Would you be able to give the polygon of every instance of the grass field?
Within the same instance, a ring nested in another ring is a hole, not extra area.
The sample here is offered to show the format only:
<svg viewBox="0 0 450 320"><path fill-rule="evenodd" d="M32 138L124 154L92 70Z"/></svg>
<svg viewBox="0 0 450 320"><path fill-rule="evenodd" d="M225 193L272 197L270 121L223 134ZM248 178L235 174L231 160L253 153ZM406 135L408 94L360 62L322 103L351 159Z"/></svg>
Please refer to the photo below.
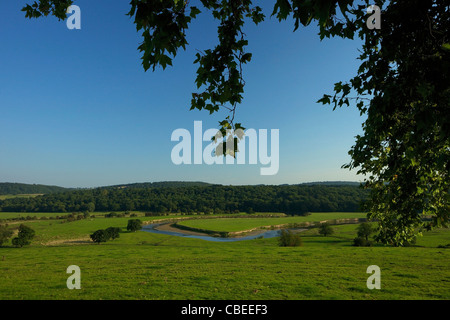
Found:
<svg viewBox="0 0 450 320"><path fill-rule="evenodd" d="M313 213L308 216L292 216L276 218L248 218L232 219L228 218L208 219L196 219L179 222L178 224L194 228L222 232L233 232L247 230L260 227L268 227L278 225L291 223L312 222L337 219L362 218L366 217L366 213L348 212L329 212L325 213Z"/></svg>
<svg viewBox="0 0 450 320"><path fill-rule="evenodd" d="M98 218L63 223L57 220L24 222L36 230L36 238L30 246L19 248L10 247L10 241L0 248L0 299L238 299L450 299L450 274L449 270L450 250L437 247L450 243L450 233L448 229L440 229L424 234L415 247L395 248L386 246L364 247L353 247L351 243L356 233L356 225L346 225L334 226L335 235L327 237L320 236L315 228L302 232L303 247L278 247L277 238L230 242L215 242L149 233L141 231L130 233L125 230L128 218ZM118 239L98 245L86 240L91 232L111 226L119 226L123 231ZM378 265L381 270L381 290L370 290L365 286L368 275L365 271L369 265ZM69 290L66 285L67 276L66 270L69 265L78 265L81 270L81 290ZM213 223L218 221L204 219L183 222ZM141 220L159 219L161 217L142 217ZM308 220L316 220L313 213ZM248 224L243 220L241 227Z"/></svg>

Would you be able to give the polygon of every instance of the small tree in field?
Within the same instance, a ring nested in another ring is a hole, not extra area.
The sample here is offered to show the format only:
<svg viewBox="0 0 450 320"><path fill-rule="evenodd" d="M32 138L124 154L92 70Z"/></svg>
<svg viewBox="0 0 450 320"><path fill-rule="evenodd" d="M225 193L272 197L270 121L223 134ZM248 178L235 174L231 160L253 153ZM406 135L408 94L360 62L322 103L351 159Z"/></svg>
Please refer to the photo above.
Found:
<svg viewBox="0 0 450 320"><path fill-rule="evenodd" d="M370 223L364 222L359 225L357 229L357 233L358 237L366 238L364 239L367 241L369 241L369 237L373 232L374 231Z"/></svg>
<svg viewBox="0 0 450 320"><path fill-rule="evenodd" d="M282 246L301 246L302 244L302 240L300 236L290 230L282 230L281 233L279 240L279 245Z"/></svg>
<svg viewBox="0 0 450 320"><path fill-rule="evenodd" d="M94 242L99 244L102 242L106 242L109 238L108 233L104 230L98 230L91 234L90 237Z"/></svg>
<svg viewBox="0 0 450 320"><path fill-rule="evenodd" d="M19 234L11 241L14 246L23 248L22 247L30 244L32 239L33 239L35 234L34 230L27 226L23 224L22 223L19 227Z"/></svg>
<svg viewBox="0 0 450 320"><path fill-rule="evenodd" d="M334 229L327 223L322 223L319 227L319 234L321 234L325 236L328 236L334 234Z"/></svg>
<svg viewBox="0 0 450 320"><path fill-rule="evenodd" d="M369 239L370 235L372 234L374 230L370 224L366 222L360 224L357 228L357 236L354 240L353 242L354 246L370 246L373 244L372 243Z"/></svg>
<svg viewBox="0 0 450 320"><path fill-rule="evenodd" d="M142 221L139 219L131 219L129 220L128 221L127 230L133 232L135 232L141 229L142 225Z"/></svg>
<svg viewBox="0 0 450 320"><path fill-rule="evenodd" d="M22 247L25 245L29 245L31 242L35 235L35 231L31 228L22 224L19 227L19 231L18 236L12 239L12 243L13 245L18 247Z"/></svg>

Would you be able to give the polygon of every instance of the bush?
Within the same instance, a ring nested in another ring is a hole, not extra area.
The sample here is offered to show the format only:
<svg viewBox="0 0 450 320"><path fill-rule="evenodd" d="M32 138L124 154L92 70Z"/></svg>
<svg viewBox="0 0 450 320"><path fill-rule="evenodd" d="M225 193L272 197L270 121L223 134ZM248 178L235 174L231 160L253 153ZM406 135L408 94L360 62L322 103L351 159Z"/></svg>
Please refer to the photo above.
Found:
<svg viewBox="0 0 450 320"><path fill-rule="evenodd" d="M22 224L19 227L19 231L18 236L12 239L12 243L13 245L18 247L22 247L25 245L29 245L31 242L35 235L35 231L31 228Z"/></svg>
<svg viewBox="0 0 450 320"><path fill-rule="evenodd" d="M366 239L366 241L369 241L369 237L374 231L372 227L369 223L365 222L362 222L357 228L357 236Z"/></svg>
<svg viewBox="0 0 450 320"><path fill-rule="evenodd" d="M322 223L319 227L319 234L326 236L334 234L334 229L327 223Z"/></svg>
<svg viewBox="0 0 450 320"><path fill-rule="evenodd" d="M279 245L284 247L289 246L302 246L302 240L300 236L290 230L281 230L281 234L279 240Z"/></svg>
<svg viewBox="0 0 450 320"><path fill-rule="evenodd" d="M102 242L105 242L109 240L113 240L120 237L120 234L121 228L117 227L110 227L104 230L102 229L96 231L92 234L90 236L91 239L95 242L99 244Z"/></svg>
<svg viewBox="0 0 450 320"><path fill-rule="evenodd" d="M116 217L119 215L115 212L111 212L107 214L105 214L105 218L111 218Z"/></svg>
<svg viewBox="0 0 450 320"><path fill-rule="evenodd" d="M30 244L29 240L22 239L18 237L16 237L12 239L12 245L16 246L17 247L24 247L22 246Z"/></svg>
<svg viewBox="0 0 450 320"><path fill-rule="evenodd" d="M142 221L139 219L132 219L128 220L127 230L132 232L136 232L136 231L141 229L142 225Z"/></svg>
<svg viewBox="0 0 450 320"><path fill-rule="evenodd" d="M94 242L100 244L101 242L105 242L110 239L109 238L108 233L104 230L98 230L91 234L90 237Z"/></svg>
<svg viewBox="0 0 450 320"><path fill-rule="evenodd" d="M353 241L353 245L356 246L372 246L373 243L369 239L370 236L374 231L370 223L364 222L357 227L357 236Z"/></svg>
<svg viewBox="0 0 450 320"><path fill-rule="evenodd" d="M356 246L372 246L372 242L363 237L356 237L353 241L353 245Z"/></svg>
<svg viewBox="0 0 450 320"><path fill-rule="evenodd" d="M120 237L120 234L121 228L117 227L110 227L105 230L107 234L108 238L108 240L111 239L113 240Z"/></svg>

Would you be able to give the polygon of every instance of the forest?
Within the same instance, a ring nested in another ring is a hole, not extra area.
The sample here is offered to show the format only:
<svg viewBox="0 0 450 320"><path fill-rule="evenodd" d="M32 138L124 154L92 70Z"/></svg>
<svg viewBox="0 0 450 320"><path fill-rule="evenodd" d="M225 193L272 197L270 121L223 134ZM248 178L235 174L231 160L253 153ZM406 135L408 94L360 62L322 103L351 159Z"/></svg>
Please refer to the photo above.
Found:
<svg viewBox="0 0 450 320"><path fill-rule="evenodd" d="M310 212L331 212L338 211L353 212L361 210L360 204L368 195L367 191L355 185L330 185L326 184L306 185L253 185L239 186L207 185L152 187L127 187L127 185L115 187L88 189L82 189L44 195L32 198L16 198L0 201L0 211L9 212L67 212L143 211L156 214L173 213L188 214L192 213L205 214L218 214L244 212L279 212L295 215L300 215Z"/></svg>
<svg viewBox="0 0 450 320"><path fill-rule="evenodd" d="M0 195L7 195L30 194L45 194L61 192L70 190L70 189L57 186L53 186L37 184L12 183L7 182L2 182L4 183L0 183Z"/></svg>

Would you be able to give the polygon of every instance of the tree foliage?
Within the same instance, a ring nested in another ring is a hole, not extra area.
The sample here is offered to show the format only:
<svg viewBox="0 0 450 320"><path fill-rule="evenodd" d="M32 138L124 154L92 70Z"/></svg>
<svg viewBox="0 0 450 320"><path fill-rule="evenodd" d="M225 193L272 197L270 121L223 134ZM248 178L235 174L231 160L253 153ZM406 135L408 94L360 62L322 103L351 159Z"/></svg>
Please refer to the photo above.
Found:
<svg viewBox="0 0 450 320"><path fill-rule="evenodd" d="M53 193L62 192L70 190L69 188L65 188L56 186L41 185L35 184L11 183L0 183L0 195L7 195L30 194L46 194Z"/></svg>
<svg viewBox="0 0 450 320"><path fill-rule="evenodd" d="M120 236L120 234L121 228L117 227L109 227L106 229L105 230L109 240L110 239L113 240L119 238Z"/></svg>
<svg viewBox="0 0 450 320"><path fill-rule="evenodd" d="M359 224L357 228L357 237L353 240L353 244L356 246L372 246L372 241L368 239L372 234L374 231L374 229L371 224L367 222L362 222L364 223Z"/></svg>
<svg viewBox="0 0 450 320"><path fill-rule="evenodd" d="M279 246L285 246L283 247L290 246L302 246L302 240L299 234L292 231L293 230L288 230L283 229L281 232L279 239Z"/></svg>
<svg viewBox="0 0 450 320"><path fill-rule="evenodd" d="M98 244L119 238L120 234L121 228L117 227L109 227L106 229L99 229L89 236L91 237L92 241Z"/></svg>
<svg viewBox="0 0 450 320"><path fill-rule="evenodd" d="M324 236L328 236L334 234L334 230L329 223L323 223L321 224L320 224L318 232L322 235Z"/></svg>
<svg viewBox="0 0 450 320"><path fill-rule="evenodd" d="M8 225L0 225L0 246L9 239L13 235L13 231L9 228L8 229Z"/></svg>
<svg viewBox="0 0 450 320"><path fill-rule="evenodd" d="M276 0L271 14L279 20L294 19L294 30L316 23L320 39L334 36L350 39L357 37L363 40L360 57L361 63L354 77L347 82L340 81L334 85L334 94L325 94L318 102L336 107L349 106L354 102L359 111L368 117L363 126L363 134L357 136L356 143L350 150L351 162L343 167L356 170L365 177L365 187L372 191L366 207L370 217L379 221L377 240L395 245L410 243L422 230L447 225L449 216L450 162L450 13L448 1L436 0L374 0ZM246 50L248 42L242 28L247 20L258 25L265 19L262 8L253 4L251 0L201 0L202 8L188 6L188 1L174 0L132 0L128 16L133 17L138 31L142 31L143 43L139 46L144 69L170 66L179 49L187 47L186 32L193 19L203 10L210 13L219 22L218 33L219 44L214 49L207 49L197 54L195 62L198 66L196 82L199 92L192 93L191 109L207 110L212 113L225 109L231 113L220 124L220 131L241 129L241 123L234 123L236 107L243 101L244 85L243 66L251 60L252 54ZM65 0L41 0L23 8L28 18L51 14L65 19L64 9L73 1ZM381 30L372 30L367 27L367 7L374 3L381 8ZM433 222L423 222L423 214L433 215Z"/></svg>
<svg viewBox="0 0 450 320"><path fill-rule="evenodd" d="M357 228L357 236L360 237L365 238L363 239L369 240L370 235L374 232L374 231L371 224L367 222L362 222L364 223L359 224Z"/></svg>
<svg viewBox="0 0 450 320"><path fill-rule="evenodd" d="M127 230L131 232L135 232L141 229L142 227L142 221L139 219L130 219L129 221L128 219Z"/></svg>
<svg viewBox="0 0 450 320"><path fill-rule="evenodd" d="M321 101L337 106L348 105L350 91L357 93L357 108L368 116L363 125L363 135L357 137L356 143L349 152L352 161L344 167L357 170L366 177L365 187L371 189L371 194L365 208L369 213L369 218L379 220L379 226L377 240L399 246L411 243L422 230L447 225L450 211L449 195L450 181L450 14L448 2L432 0L414 0L410 1L391 1L382 12L382 28L376 31L361 27L359 36L365 41L359 58L362 62L355 77L348 82L335 84L335 93L332 101ZM431 222L423 222L423 215L434 216ZM367 104L359 98L370 97ZM357 12L356 17L362 19L362 14ZM377 1L380 6L385 2Z"/></svg>
<svg viewBox="0 0 450 320"><path fill-rule="evenodd" d="M106 230L101 229L94 232L94 233L90 235L90 237L92 240L94 242L98 244L108 241L110 238Z"/></svg>
<svg viewBox="0 0 450 320"><path fill-rule="evenodd" d="M35 235L35 231L31 228L25 225L21 224L18 229L18 236L12 239L12 244L15 246L22 247L25 245L29 245L34 237Z"/></svg>
<svg viewBox="0 0 450 320"><path fill-rule="evenodd" d="M77 212L87 210L90 203L94 203L95 209L102 212L134 210L148 212L152 215L159 215L170 213L190 214L195 213L219 213L217 214L240 212L281 212L294 215L303 215L309 212L332 212L336 211L351 212L360 211L360 204L367 196L367 191L351 185L308 185L263 186L229 186L215 185L182 187L152 187L144 188L138 187L106 189L102 188L70 191L62 193L45 195L32 198L17 198L0 201L0 210L7 212ZM105 217L121 216L122 214L114 212L105 214Z"/></svg>

